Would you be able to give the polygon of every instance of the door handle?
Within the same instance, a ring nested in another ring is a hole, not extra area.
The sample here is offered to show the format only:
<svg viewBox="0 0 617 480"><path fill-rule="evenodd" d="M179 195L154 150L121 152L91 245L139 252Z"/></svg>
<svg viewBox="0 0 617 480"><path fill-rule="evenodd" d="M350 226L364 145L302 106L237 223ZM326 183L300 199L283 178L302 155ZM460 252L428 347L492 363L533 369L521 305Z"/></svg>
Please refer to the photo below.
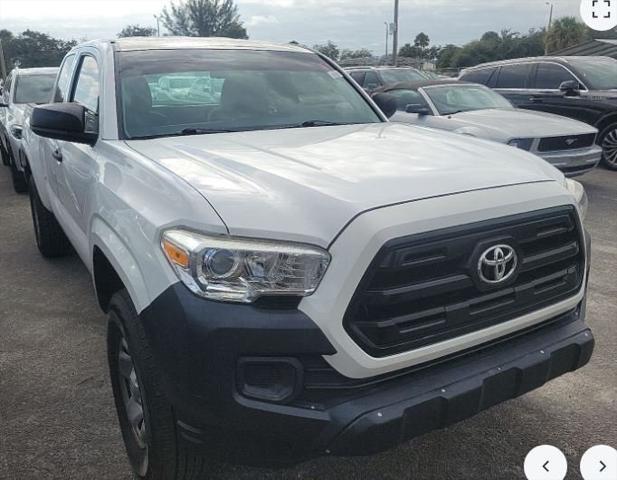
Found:
<svg viewBox="0 0 617 480"><path fill-rule="evenodd" d="M60 148L53 149L52 156L56 161L61 162L63 161L63 156L61 151Z"/></svg>
<svg viewBox="0 0 617 480"><path fill-rule="evenodd" d="M530 97L529 100L530 101L533 103L542 103L543 101L543 99L538 97Z"/></svg>

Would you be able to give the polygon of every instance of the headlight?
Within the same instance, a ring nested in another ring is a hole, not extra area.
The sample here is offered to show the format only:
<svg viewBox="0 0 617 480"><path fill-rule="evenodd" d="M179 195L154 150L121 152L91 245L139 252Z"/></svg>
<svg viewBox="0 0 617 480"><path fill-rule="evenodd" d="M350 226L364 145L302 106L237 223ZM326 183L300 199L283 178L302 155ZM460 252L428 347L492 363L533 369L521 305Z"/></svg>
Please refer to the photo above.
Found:
<svg viewBox="0 0 617 480"><path fill-rule="evenodd" d="M330 262L330 254L321 248L290 243L202 235L184 230L169 230L163 233L162 248L167 258L182 282L194 293L209 299L228 302L251 303L260 297L281 295L302 297L310 295L316 290Z"/></svg>
<svg viewBox="0 0 617 480"><path fill-rule="evenodd" d="M14 124L16 125L10 125L10 131L13 137L17 139L22 139L22 132L23 130L21 125Z"/></svg>
<svg viewBox="0 0 617 480"><path fill-rule="evenodd" d="M588 209L588 197L584 188L582 184L574 180L570 179L565 179L565 186L570 193L574 196L576 200L582 221L584 221L587 215Z"/></svg>
<svg viewBox="0 0 617 480"><path fill-rule="evenodd" d="M514 139L509 142L508 141L508 145L527 151L530 151L533 143L533 140L535 139L529 138L525 139Z"/></svg>

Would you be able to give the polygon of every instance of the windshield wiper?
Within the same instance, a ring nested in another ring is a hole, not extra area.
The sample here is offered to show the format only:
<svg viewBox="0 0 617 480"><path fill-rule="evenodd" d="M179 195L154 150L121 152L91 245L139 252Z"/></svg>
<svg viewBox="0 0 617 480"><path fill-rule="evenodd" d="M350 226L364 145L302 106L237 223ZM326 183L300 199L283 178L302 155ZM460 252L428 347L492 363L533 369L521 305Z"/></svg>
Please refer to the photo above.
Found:
<svg viewBox="0 0 617 480"><path fill-rule="evenodd" d="M191 128L186 128L179 132L171 135L179 136L190 135L210 134L225 133L237 132L240 130L227 129L201 128L197 128L189 127Z"/></svg>

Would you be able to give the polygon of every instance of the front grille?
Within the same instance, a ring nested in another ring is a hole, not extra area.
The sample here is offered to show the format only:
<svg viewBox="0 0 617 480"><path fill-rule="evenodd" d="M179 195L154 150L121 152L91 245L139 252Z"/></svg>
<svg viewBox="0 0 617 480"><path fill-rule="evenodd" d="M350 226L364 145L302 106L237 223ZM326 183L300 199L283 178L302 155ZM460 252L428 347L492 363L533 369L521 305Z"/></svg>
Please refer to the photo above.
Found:
<svg viewBox="0 0 617 480"><path fill-rule="evenodd" d="M584 274L584 255L581 231L574 208L567 206L396 239L385 244L377 254L360 283L345 314L344 323L347 332L366 352L375 357L383 357L436 343L516 318L574 295L581 287ZM504 244L513 247L519 258L517 273L502 284L490 285L481 280L477 272L478 259L487 248Z"/></svg>
<svg viewBox="0 0 617 480"><path fill-rule="evenodd" d="M594 134L589 134L585 135L577 135L556 137L544 138L540 140L538 150L541 152L572 150L591 147L595 143L596 135Z"/></svg>

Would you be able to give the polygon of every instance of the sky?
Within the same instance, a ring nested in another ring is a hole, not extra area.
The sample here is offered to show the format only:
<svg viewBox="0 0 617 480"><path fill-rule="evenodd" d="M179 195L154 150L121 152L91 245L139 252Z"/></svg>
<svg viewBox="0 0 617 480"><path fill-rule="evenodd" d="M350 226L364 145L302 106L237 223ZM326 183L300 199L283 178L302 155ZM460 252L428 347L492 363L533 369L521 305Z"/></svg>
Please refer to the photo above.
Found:
<svg viewBox="0 0 617 480"><path fill-rule="evenodd" d="M286 43L292 40L308 45L333 41L342 48L367 48L377 54L385 50L385 22L392 22L394 0L236 0L241 17L252 39ZM400 43L412 42L418 32L423 31L429 35L432 44L441 45L451 43L459 45L478 38L487 30L500 31L505 28L521 32L548 24L549 8L545 0L400 0ZM113 38L126 24L156 25L155 15L172 0L0 0L0 27L16 32L31 29L45 32L60 38L78 40L100 38ZM553 0L555 18L567 15L579 16L580 0Z"/></svg>

